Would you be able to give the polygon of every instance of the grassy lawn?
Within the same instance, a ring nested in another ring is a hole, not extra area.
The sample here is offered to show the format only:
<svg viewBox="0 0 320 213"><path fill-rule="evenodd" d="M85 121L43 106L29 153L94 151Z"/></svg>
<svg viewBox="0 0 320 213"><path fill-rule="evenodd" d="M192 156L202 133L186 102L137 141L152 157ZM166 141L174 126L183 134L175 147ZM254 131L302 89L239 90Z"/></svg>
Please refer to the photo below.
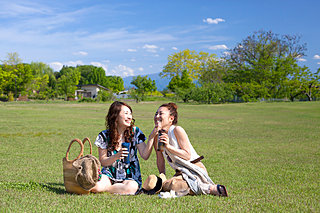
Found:
<svg viewBox="0 0 320 213"><path fill-rule="evenodd" d="M185 128L198 154L206 156L203 162L206 166L210 176L215 183L225 184L231 197L223 198L212 196L188 196L172 199L160 199L157 195L122 196L105 193L82 196L67 194L64 189L62 170L62 160L71 139L89 137L93 143L98 133L104 129L104 118L110 104L84 103L29 103L0 103L0 212L46 212L51 211L60 212L75 211L88 212L193 212L245 212L249 211L258 212L320 212L320 102L266 103L207 105L178 104L179 118L178 124ZM137 125L148 136L153 126L152 118L160 102L137 103L129 102L133 109ZM148 161L140 159L143 181L150 174L157 174L154 151ZM78 155L80 147L75 144L70 151L70 160ZM167 176L172 176L174 172L167 164ZM93 155L98 156L97 148L93 146ZM85 145L87 154L89 149Z"/></svg>

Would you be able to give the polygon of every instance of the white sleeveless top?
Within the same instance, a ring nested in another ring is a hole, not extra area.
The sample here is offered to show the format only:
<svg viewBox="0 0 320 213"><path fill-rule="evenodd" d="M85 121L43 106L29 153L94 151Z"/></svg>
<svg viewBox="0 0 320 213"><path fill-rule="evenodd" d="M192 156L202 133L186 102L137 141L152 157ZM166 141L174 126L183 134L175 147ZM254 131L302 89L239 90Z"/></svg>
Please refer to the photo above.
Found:
<svg viewBox="0 0 320 213"><path fill-rule="evenodd" d="M176 126L172 125L169 129L168 131L169 143L171 145L178 149L181 149L176 138L175 133L174 135L174 130ZM176 169L175 162L174 164L175 158L179 158L178 156L171 154L168 150L167 152L166 147L163 152L162 152L165 159L167 159L168 162L170 166L174 169ZM200 157L196 152L192 145L191 144L187 135L187 144L188 142L191 150L191 157L189 161L192 161Z"/></svg>

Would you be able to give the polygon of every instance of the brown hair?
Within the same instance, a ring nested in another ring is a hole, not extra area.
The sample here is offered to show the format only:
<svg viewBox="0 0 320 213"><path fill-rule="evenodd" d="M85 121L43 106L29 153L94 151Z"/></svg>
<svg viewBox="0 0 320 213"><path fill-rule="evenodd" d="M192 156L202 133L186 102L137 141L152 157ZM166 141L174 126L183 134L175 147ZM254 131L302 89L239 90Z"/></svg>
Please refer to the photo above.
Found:
<svg viewBox="0 0 320 213"><path fill-rule="evenodd" d="M174 125L176 125L178 121L178 114L177 110L178 106L174 103L165 103L167 104L163 104L159 107L166 107L170 112L170 116L174 116L174 119L172 123Z"/></svg>
<svg viewBox="0 0 320 213"><path fill-rule="evenodd" d="M117 122L116 122L122 107L123 106L125 106L129 108L132 114L132 108L127 104L123 102L116 101L111 104L111 105L105 120L106 129L110 130L109 131L109 138L110 140L108 144L108 150L114 151L118 144L119 144L118 139L119 141L119 134L117 130L118 125ZM127 127L124 133L125 141L127 142L131 142L133 137L133 132L134 120L133 118L130 127Z"/></svg>

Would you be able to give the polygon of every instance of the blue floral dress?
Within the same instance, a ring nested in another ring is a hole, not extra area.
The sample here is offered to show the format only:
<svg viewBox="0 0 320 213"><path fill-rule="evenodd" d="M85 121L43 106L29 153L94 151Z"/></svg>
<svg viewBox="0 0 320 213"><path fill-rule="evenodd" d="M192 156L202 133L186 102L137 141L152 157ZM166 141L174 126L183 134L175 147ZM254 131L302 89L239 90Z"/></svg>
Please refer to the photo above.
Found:
<svg viewBox="0 0 320 213"><path fill-rule="evenodd" d="M141 173L140 169L139 160L137 154L137 145L144 142L146 138L142 131L138 127L134 127L133 132L134 130L134 135L129 147L130 163L126 164L123 160L116 160L111 166L103 167L101 171L103 175L104 174L108 176L112 183L122 182L125 180L135 180L141 188L142 183ZM110 140L109 135L109 130L105 130L99 133L94 144L102 149L107 149ZM114 150L114 151L107 150L107 156L109 157L113 155L117 154L118 151ZM129 140L125 142L130 142Z"/></svg>

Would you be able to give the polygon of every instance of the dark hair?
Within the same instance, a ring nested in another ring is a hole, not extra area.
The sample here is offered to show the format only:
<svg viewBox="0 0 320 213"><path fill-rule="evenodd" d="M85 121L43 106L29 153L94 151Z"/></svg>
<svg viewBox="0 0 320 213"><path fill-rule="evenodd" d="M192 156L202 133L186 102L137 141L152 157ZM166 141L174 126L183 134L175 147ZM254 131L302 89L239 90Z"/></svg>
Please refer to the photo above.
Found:
<svg viewBox="0 0 320 213"><path fill-rule="evenodd" d="M123 102L116 101L111 104L111 105L105 120L106 129L110 130L109 131L109 138L110 140L108 144L108 150L114 151L119 142L118 143L119 138L119 134L117 130L118 125L116 121L118 117L121 110L122 106L125 106L129 108L132 114L132 108L127 104ZM133 118L130 127L127 127L124 133L124 137L126 142L131 142L133 137L133 132L134 120Z"/></svg>
<svg viewBox="0 0 320 213"><path fill-rule="evenodd" d="M178 106L174 103L165 103L167 104L163 104L159 107L166 107L170 112L170 116L174 116L174 119L172 123L174 125L176 125L178 121L178 114L177 110Z"/></svg>

